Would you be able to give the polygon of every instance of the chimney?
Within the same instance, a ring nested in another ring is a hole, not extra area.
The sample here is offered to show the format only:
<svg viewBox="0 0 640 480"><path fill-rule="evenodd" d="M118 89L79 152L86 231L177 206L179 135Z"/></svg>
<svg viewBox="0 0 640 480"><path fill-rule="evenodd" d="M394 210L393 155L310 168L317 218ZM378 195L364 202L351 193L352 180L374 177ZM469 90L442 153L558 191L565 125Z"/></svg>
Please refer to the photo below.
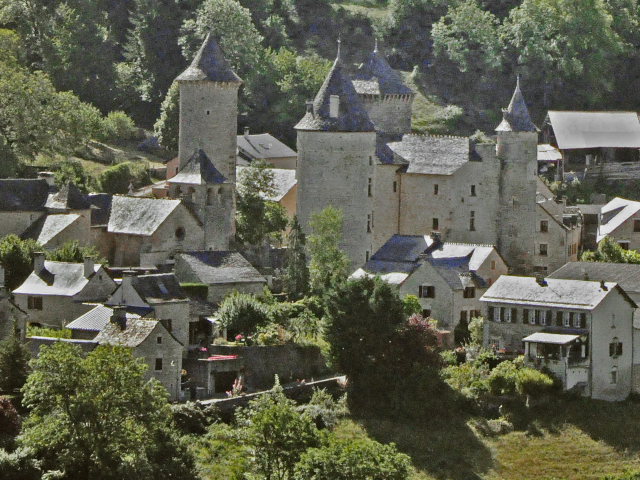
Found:
<svg viewBox="0 0 640 480"><path fill-rule="evenodd" d="M536 274L536 281L538 285L542 287L546 287L548 285L542 274L538 274L537 276Z"/></svg>
<svg viewBox="0 0 640 480"><path fill-rule="evenodd" d="M562 200L561 202L564 208L565 207L566 209L568 197L566 196L562 196Z"/></svg>
<svg viewBox="0 0 640 480"><path fill-rule="evenodd" d="M122 272L123 275L121 285L124 287L131 287L132 283L132 279L135 275L136 277L136 272L133 270L126 270Z"/></svg>
<svg viewBox="0 0 640 480"><path fill-rule="evenodd" d="M244 129L244 138L248 140L250 129L250 127L249 126L245 126Z"/></svg>
<svg viewBox="0 0 640 480"><path fill-rule="evenodd" d="M55 177L53 173L51 172L46 171L42 171L37 173L37 178L45 180L50 188L53 188L55 185Z"/></svg>
<svg viewBox="0 0 640 480"><path fill-rule="evenodd" d="M84 259L84 274L85 278L89 278L90 276L94 274L94 265L95 263L93 258L89 256L85 256Z"/></svg>
<svg viewBox="0 0 640 480"><path fill-rule="evenodd" d="M38 275L45 271L45 253L43 252L35 252L34 255L34 272Z"/></svg>
<svg viewBox="0 0 640 480"><path fill-rule="evenodd" d="M337 118L339 115L339 109L340 97L337 95L330 95L329 110L329 116L332 118Z"/></svg>
<svg viewBox="0 0 640 480"><path fill-rule="evenodd" d="M605 285L605 281L603 280L601 280L600 284L600 288L604 291L608 291L608 287Z"/></svg>
<svg viewBox="0 0 640 480"><path fill-rule="evenodd" d="M309 101L306 101L306 111L307 113L311 113L313 116L313 103L311 100L307 100Z"/></svg>
<svg viewBox="0 0 640 480"><path fill-rule="evenodd" d="M118 305L112 307L113 312L110 318L110 322L118 325L121 331L126 329L126 306Z"/></svg>
<svg viewBox="0 0 640 480"><path fill-rule="evenodd" d="M430 234L431 239L432 237L433 242L432 247L436 247L442 244L442 236L441 232L437 231L432 231Z"/></svg>

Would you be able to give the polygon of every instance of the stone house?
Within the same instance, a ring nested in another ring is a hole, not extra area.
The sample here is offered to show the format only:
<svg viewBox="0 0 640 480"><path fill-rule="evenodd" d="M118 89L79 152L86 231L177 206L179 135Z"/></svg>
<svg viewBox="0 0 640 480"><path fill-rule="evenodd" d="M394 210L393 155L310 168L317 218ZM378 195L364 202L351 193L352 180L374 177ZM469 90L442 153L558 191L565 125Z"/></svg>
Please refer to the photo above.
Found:
<svg viewBox="0 0 640 480"><path fill-rule="evenodd" d="M92 309L85 313L66 325L66 329L71 330L71 339L88 340L93 340L98 334L111 320L114 314L114 308L99 304L94 304ZM141 318L140 314L126 311L125 316L128 320Z"/></svg>
<svg viewBox="0 0 640 480"><path fill-rule="evenodd" d="M616 241L624 250L640 250L640 202L630 200L616 197L601 208L600 222L596 239L597 244L603 240L605 236L608 236Z"/></svg>
<svg viewBox="0 0 640 480"><path fill-rule="evenodd" d="M131 271L123 276L121 284L113 294L103 303L107 306L112 307L122 306L127 307L127 311L137 313L144 317L153 318L161 321L167 330L185 347L189 346L190 330L196 328L189 314L189 300L181 288L176 277L172 273L139 275L133 275Z"/></svg>
<svg viewBox="0 0 640 480"><path fill-rule="evenodd" d="M409 294L417 296L423 309L423 316L437 319L441 327L453 328L461 321L469 322L471 318L480 316L481 305L479 299L489 286L501 276L507 273L507 265L493 246L469 244L442 243L436 235L435 239L425 236L394 235L371 258L365 265L354 273L351 278L379 275L382 279L397 287L401 296Z"/></svg>
<svg viewBox="0 0 640 480"><path fill-rule="evenodd" d="M10 234L22 235L30 226L47 213L45 206L49 194L53 189L52 185L44 179L0 179L0 238Z"/></svg>
<svg viewBox="0 0 640 480"><path fill-rule="evenodd" d="M270 164L277 169L295 170L297 162L297 153L293 150L268 133L249 135L249 127L245 127L244 131L244 135L237 135L238 156L237 161L237 165L247 165L256 160L263 160Z"/></svg>
<svg viewBox="0 0 640 480"><path fill-rule="evenodd" d="M176 254L175 272L176 278L183 283L200 283L208 286L207 301L214 303L220 303L227 294L233 291L250 294L260 293L267 284L267 280L239 253L227 251L197 251Z"/></svg>
<svg viewBox="0 0 640 480"><path fill-rule="evenodd" d="M412 92L392 94L392 102L380 102L383 85L399 86L402 82L376 50L373 56L380 76L349 79L339 54L321 89L296 128L298 136L298 189L297 210L300 223L306 232L311 214L330 204L343 210L344 218L342 247L350 257L352 271L359 267L393 235L424 235L432 231L439 231L444 241L494 245L513 271L528 272L533 271L536 242L536 201L538 128L531 122L525 101L518 85L498 127L496 144L477 144L468 138L430 135L409 135Z"/></svg>
<svg viewBox="0 0 640 480"><path fill-rule="evenodd" d="M126 318L123 308L116 308L109 322L102 328L93 341L98 344L117 345L131 349L132 355L138 358L142 358L149 367L144 377L157 379L169 391L169 401L178 401L181 397L181 380L183 345L165 327L161 321L149 319L135 318Z"/></svg>
<svg viewBox="0 0 640 480"><path fill-rule="evenodd" d="M638 376L633 361L633 312L637 306L618 284L609 282L509 276L501 276L479 300L484 303L484 344L501 350L524 351L526 365L538 368L547 368L561 380L565 390L573 390L585 396L603 400L623 400L630 394Z"/></svg>
<svg viewBox="0 0 640 480"><path fill-rule="evenodd" d="M112 199L107 227L96 245L112 266L153 266L164 263L172 258L177 251L200 249L204 248L204 240L203 225L185 204L179 200L173 200L142 198L114 195Z"/></svg>
<svg viewBox="0 0 640 480"><path fill-rule="evenodd" d="M84 264L63 262L45 261L45 253L37 253L34 258L34 270L21 286L12 292L16 305L22 310L28 313L28 324L58 328L62 327L64 323L72 320L92 309L84 302L104 302L116 290L117 286L101 265L97 264L90 258L85 259Z"/></svg>

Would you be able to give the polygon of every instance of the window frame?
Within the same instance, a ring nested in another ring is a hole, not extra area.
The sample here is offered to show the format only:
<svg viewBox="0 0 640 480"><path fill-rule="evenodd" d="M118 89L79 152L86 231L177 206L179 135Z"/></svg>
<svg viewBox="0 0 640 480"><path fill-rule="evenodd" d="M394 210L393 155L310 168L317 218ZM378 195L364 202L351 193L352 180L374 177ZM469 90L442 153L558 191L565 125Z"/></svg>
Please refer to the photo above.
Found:
<svg viewBox="0 0 640 480"><path fill-rule="evenodd" d="M539 255L542 256L548 256L548 244L546 243L540 243L539 246Z"/></svg>
<svg viewBox="0 0 640 480"><path fill-rule="evenodd" d="M435 286L431 285L420 285L419 288L419 298L435 298Z"/></svg>
<svg viewBox="0 0 640 480"><path fill-rule="evenodd" d="M163 370L163 358L161 357L156 357L155 359L154 372L162 372ZM159 369L158 367L159 365Z"/></svg>
<svg viewBox="0 0 640 480"><path fill-rule="evenodd" d="M548 225L548 220L541 220L540 223L540 232L544 233L548 233L549 230Z"/></svg>
<svg viewBox="0 0 640 480"><path fill-rule="evenodd" d="M41 296L37 296L29 295L27 298L27 309L30 310L35 310L42 311L43 309L43 297Z"/></svg>

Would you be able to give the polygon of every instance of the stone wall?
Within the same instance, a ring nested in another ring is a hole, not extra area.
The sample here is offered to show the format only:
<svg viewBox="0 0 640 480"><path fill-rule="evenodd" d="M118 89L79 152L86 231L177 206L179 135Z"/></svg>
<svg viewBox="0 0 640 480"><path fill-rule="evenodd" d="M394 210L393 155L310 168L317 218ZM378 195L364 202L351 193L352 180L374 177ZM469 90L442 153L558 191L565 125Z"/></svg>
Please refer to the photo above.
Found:
<svg viewBox="0 0 640 480"><path fill-rule="evenodd" d="M382 132L386 134L403 134L411 132L411 122L413 95L360 95L359 97L372 122L374 123L376 131Z"/></svg>
<svg viewBox="0 0 640 480"><path fill-rule="evenodd" d="M0 213L0 238L7 236L5 235L13 234L20 235L30 226L46 213L42 211L34 211L32 212L4 212Z"/></svg>

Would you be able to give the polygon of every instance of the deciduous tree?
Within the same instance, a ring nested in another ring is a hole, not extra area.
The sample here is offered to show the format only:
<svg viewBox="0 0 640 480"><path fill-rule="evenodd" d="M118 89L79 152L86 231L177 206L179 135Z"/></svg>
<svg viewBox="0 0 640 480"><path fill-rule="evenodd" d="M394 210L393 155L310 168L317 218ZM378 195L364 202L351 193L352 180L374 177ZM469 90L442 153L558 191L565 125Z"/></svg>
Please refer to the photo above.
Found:
<svg viewBox="0 0 640 480"><path fill-rule="evenodd" d="M347 254L339 247L342 237L342 231L344 216L341 210L330 205L319 212L312 213L309 223L310 233L307 239L307 248L310 258L310 285L312 290L320 292L328 288L333 284L339 283L347 279L349 260Z"/></svg>

